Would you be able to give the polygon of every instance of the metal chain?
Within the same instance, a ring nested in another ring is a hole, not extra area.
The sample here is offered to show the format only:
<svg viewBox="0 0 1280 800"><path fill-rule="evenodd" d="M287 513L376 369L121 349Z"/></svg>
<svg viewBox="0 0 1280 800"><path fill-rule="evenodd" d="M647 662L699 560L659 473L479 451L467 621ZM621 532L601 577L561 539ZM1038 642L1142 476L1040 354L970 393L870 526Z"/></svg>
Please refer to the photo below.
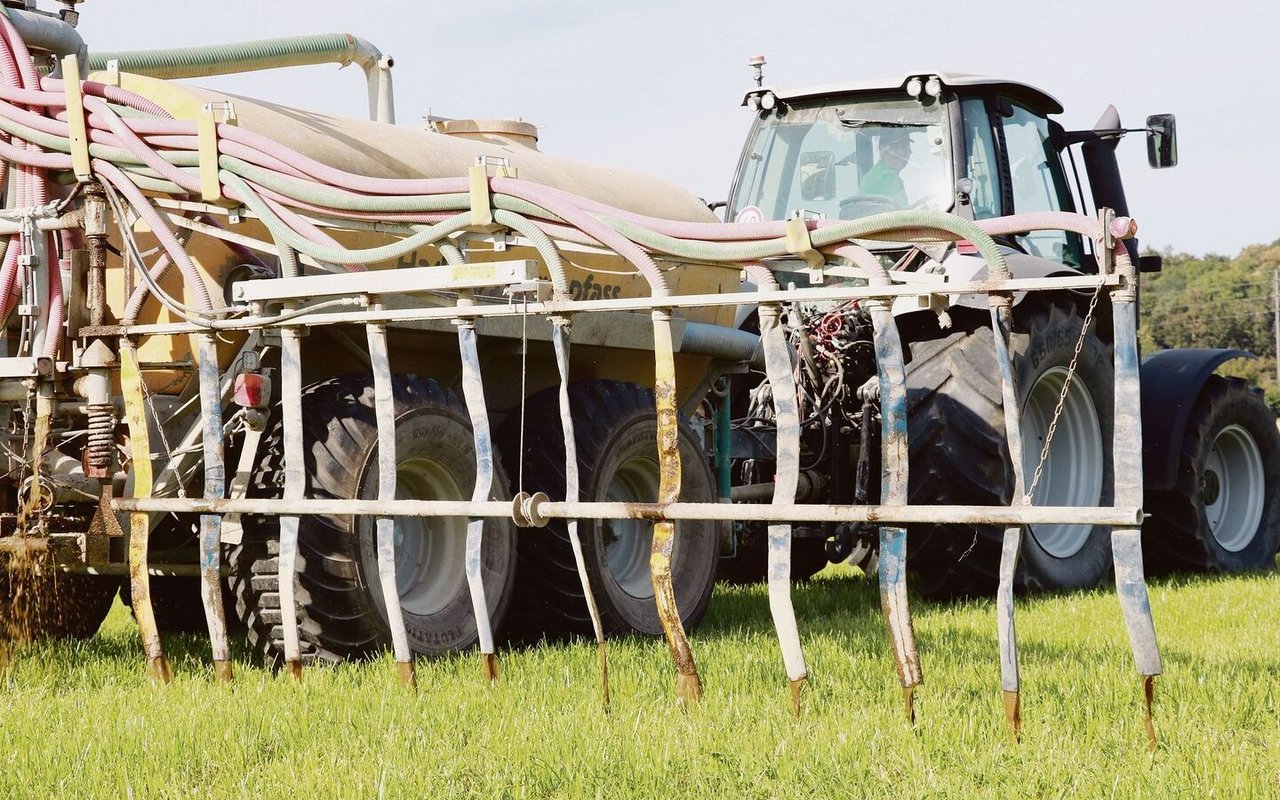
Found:
<svg viewBox="0 0 1280 800"><path fill-rule="evenodd" d="M1080 334L1076 342L1067 370L1067 374L1051 419L1033 476L1031 483L1023 498L1024 505L1031 505L1046 462L1055 432L1070 389L1074 379L1080 355L1103 288L1103 282L1100 280L1091 299L1085 316Z"/></svg>

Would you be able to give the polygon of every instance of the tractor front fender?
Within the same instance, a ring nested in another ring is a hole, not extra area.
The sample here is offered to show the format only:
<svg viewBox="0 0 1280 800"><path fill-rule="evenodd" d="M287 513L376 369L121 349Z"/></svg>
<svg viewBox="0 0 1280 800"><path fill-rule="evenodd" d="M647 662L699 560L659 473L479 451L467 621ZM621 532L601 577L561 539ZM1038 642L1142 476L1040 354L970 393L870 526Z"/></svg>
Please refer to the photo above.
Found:
<svg viewBox="0 0 1280 800"><path fill-rule="evenodd" d="M1140 369L1142 429L1145 490L1163 491L1171 489L1176 482L1179 451L1190 414L1206 382L1220 365L1236 358L1257 358L1253 354L1241 349L1177 349L1158 352L1145 359Z"/></svg>

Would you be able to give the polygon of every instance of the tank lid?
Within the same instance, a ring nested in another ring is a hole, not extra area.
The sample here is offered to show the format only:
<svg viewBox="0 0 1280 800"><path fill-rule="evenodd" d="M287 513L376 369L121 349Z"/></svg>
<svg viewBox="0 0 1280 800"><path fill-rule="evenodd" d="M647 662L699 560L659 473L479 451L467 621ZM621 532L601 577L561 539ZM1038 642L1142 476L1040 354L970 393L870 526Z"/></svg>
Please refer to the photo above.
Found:
<svg viewBox="0 0 1280 800"><path fill-rule="evenodd" d="M535 125L518 119L446 119L432 118L427 123L428 129L447 135L507 144L514 144L537 150L538 130Z"/></svg>

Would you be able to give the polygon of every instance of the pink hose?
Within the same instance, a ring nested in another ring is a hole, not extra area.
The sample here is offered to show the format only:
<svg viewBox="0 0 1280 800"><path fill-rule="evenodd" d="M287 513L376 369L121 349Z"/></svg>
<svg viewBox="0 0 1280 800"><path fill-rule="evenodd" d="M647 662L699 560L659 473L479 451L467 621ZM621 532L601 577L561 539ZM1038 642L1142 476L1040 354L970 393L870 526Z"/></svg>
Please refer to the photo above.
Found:
<svg viewBox="0 0 1280 800"><path fill-rule="evenodd" d="M92 163L94 170L114 186L140 215L164 249L180 268L184 278L184 283L195 298L195 305L202 311L209 311L213 308L209 293L198 270L167 223L137 187L114 165L96 158Z"/></svg>
<svg viewBox="0 0 1280 800"><path fill-rule="evenodd" d="M172 115L150 99L116 86L85 80L82 84L82 93L87 96L101 98L114 104L123 106L164 119L172 119ZM65 82L60 79L46 77L41 80L40 86L48 93L65 98ZM64 98L58 105L66 103Z"/></svg>
<svg viewBox="0 0 1280 800"><path fill-rule="evenodd" d="M69 155L58 153L48 153L28 150L0 140L0 158L19 164L21 168L36 168L60 170L72 170L72 161Z"/></svg>
<svg viewBox="0 0 1280 800"><path fill-rule="evenodd" d="M710 241L736 241L784 237L786 233L786 222L730 223L710 222L706 223L684 222L651 217L620 209L601 202L577 196L565 191L524 181L525 184L537 186L539 191L564 203L569 204L596 215L612 217L638 224L652 231L676 238ZM817 229L818 220L806 220L806 226L811 230Z"/></svg>
<svg viewBox="0 0 1280 800"><path fill-rule="evenodd" d="M167 179L190 192L196 193L200 191L200 179L185 172L162 158L125 124L123 120L108 108L101 100L94 98L86 98L86 107L104 118L113 133L120 138L127 150L141 158L145 164Z"/></svg>
<svg viewBox="0 0 1280 800"><path fill-rule="evenodd" d="M264 197L264 201L286 224L313 243L323 246L340 248L344 246L317 227L294 212L283 204ZM365 265L350 264L341 265L349 272L361 272L366 271Z"/></svg>
<svg viewBox="0 0 1280 800"><path fill-rule="evenodd" d="M650 284L653 296L668 296L670 291L664 275L657 267L651 256L638 245L615 231L606 224L590 214L571 205L539 185L507 178L493 178L490 182L493 191L513 196L540 205L612 249L634 265Z"/></svg>
<svg viewBox="0 0 1280 800"><path fill-rule="evenodd" d="M470 183L466 178L402 179L387 179L356 175L321 163L296 152L260 134L235 126L220 124L217 129L220 139L239 142L278 159L291 163L314 178L353 191L368 194L411 195L425 195L469 192Z"/></svg>

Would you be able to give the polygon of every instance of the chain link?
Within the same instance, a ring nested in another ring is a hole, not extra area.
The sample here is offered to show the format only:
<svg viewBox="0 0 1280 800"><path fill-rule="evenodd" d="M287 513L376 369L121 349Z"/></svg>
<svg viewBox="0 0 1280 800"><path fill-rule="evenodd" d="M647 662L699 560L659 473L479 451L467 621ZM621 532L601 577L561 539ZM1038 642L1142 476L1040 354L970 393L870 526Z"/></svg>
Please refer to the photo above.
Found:
<svg viewBox="0 0 1280 800"><path fill-rule="evenodd" d="M1038 485L1041 480L1053 438L1070 389L1074 379L1080 355L1103 288L1103 282L1100 280L1089 303L1080 334L1075 345L1064 382L1045 437L1031 483L1023 498L1024 505L1031 505Z"/></svg>

